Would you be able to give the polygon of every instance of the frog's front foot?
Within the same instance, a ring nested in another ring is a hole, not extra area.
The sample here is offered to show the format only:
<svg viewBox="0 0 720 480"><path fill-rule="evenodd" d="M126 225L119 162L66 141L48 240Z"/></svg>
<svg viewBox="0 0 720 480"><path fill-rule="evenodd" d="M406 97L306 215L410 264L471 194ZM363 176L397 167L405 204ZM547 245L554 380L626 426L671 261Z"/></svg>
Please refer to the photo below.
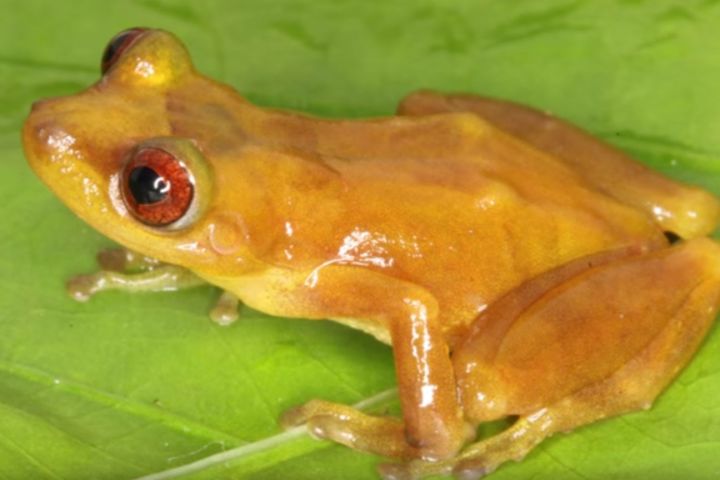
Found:
<svg viewBox="0 0 720 480"><path fill-rule="evenodd" d="M92 274L79 275L71 278L66 285L67 290L71 297L79 301L85 301L98 292L110 290L120 290L130 292L165 291L172 291L204 284L205 282L188 270L174 265L162 265L147 271L129 274L110 270L101 270Z"/></svg>
<svg viewBox="0 0 720 480"><path fill-rule="evenodd" d="M77 275L70 278L66 283L66 289L71 298L79 302L87 302L91 296L98 291L98 280L95 276L95 274L88 274L86 275Z"/></svg>
<svg viewBox="0 0 720 480"><path fill-rule="evenodd" d="M139 278L128 275L117 275L151 271L162 264L159 260L145 256L125 248L108 248L100 251L96 257L98 263L101 268L99 272L74 276L67 281L66 286L68 293L73 299L83 302L88 300L91 296L100 291L112 289L123 289L122 284L134 286ZM147 282L147 276L143 279Z"/></svg>
<svg viewBox="0 0 720 480"><path fill-rule="evenodd" d="M123 248L103 249L96 257L101 270L91 274L83 274L72 277L66 284L67 291L73 299L83 302L98 292L110 290L119 290L130 292L173 291L202 285L206 282L184 267L162 263L156 259ZM237 319L238 298L230 292L223 292L210 313L210 318L220 325L227 326Z"/></svg>
<svg viewBox="0 0 720 480"><path fill-rule="evenodd" d="M317 438L329 440L342 444L354 449L401 460L403 463L391 463L380 465L378 471L384 480L415 480L431 475L450 474L458 461L459 456L438 462L415 460L426 456L422 448L407 441L405 424L401 419L387 416L375 416L364 413L353 407L321 400L312 400L303 405L291 409L284 413L280 422L285 429L305 423L310 434ZM469 429L466 433L470 437Z"/></svg>
<svg viewBox="0 0 720 480"><path fill-rule="evenodd" d="M66 285L67 290L71 297L79 301L86 301L93 295L101 291L116 290L131 292L162 291L172 291L204 284L204 281L185 268L160 262L156 259L139 254L130 250L121 248L103 250L96 256L101 269L95 273L78 275L69 279Z"/></svg>
<svg viewBox="0 0 720 480"><path fill-rule="evenodd" d="M334 441L358 450L369 452L388 457L409 459L417 457L419 453L417 449L407 443L405 436L404 423L398 418L368 415L350 406L319 400L311 400L305 404L291 409L284 413L280 420L281 425L285 428L306 424L309 432L315 437Z"/></svg>

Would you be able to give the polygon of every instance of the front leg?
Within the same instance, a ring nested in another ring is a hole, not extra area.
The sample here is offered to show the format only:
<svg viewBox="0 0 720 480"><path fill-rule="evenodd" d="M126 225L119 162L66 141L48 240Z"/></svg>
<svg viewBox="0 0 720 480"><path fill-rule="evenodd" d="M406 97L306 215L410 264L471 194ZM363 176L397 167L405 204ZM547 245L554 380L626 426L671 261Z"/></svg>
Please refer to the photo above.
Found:
<svg viewBox="0 0 720 480"><path fill-rule="evenodd" d="M237 286L244 301L254 307L280 315L308 318L334 318L390 340L392 344L404 421L387 417L371 417L348 407L327 402L313 401L286 414L282 422L287 426L307 421L311 431L317 435L363 450L386 456L432 460L452 457L466 440L466 432L456 395L455 378L447 344L442 334L437 303L434 297L421 287L357 267L333 266L324 269L309 280L302 278L290 281L277 278L253 279L253 291L266 292L259 298L252 298L252 293L242 294L243 286ZM257 284L267 282L265 287L272 290L284 281L289 283L270 295Z"/></svg>
<svg viewBox="0 0 720 480"><path fill-rule="evenodd" d="M417 449L425 460L435 460L452 456L461 446L464 441L462 416L456 396L456 382L447 344L441 333L436 304L408 297L402 299L405 308L402 315L394 320L390 326L398 386L405 424L405 433L408 443Z"/></svg>
<svg viewBox="0 0 720 480"><path fill-rule="evenodd" d="M100 291L117 290L129 292L145 292L174 291L207 284L206 282L189 270L179 266L168 264L125 248L115 248L99 251L97 258L101 270L94 273L74 276L66 284L67 291L73 299L83 302ZM229 325L237 319L238 298L230 292L223 292L210 312L210 318L216 323L223 326Z"/></svg>
<svg viewBox="0 0 720 480"><path fill-rule="evenodd" d="M382 456L432 461L452 457L473 432L466 431L455 393L455 378L450 361L447 344L443 340L434 318L424 303L419 300L403 299L408 310L391 325L392 341L399 395L404 419L371 416L349 406L318 400L314 400L286 412L281 419L281 424L288 427L306 423L310 432L317 437L330 439L355 449L371 452Z"/></svg>
<svg viewBox="0 0 720 480"><path fill-rule="evenodd" d="M379 455L406 460L421 458L421 453L406 441L405 426L401 419L387 416L375 416L367 414L351 406L315 399L286 411L280 419L280 424L286 429L305 424L308 430L313 436L331 440L357 450L374 453Z"/></svg>
<svg viewBox="0 0 720 480"><path fill-rule="evenodd" d="M93 295L101 291L114 290L121 290L129 292L172 291L201 285L205 282L188 270L174 265L162 265L147 271L130 274L109 270L101 270L92 274L78 275L71 278L66 285L67 290L71 297L78 301L86 301Z"/></svg>

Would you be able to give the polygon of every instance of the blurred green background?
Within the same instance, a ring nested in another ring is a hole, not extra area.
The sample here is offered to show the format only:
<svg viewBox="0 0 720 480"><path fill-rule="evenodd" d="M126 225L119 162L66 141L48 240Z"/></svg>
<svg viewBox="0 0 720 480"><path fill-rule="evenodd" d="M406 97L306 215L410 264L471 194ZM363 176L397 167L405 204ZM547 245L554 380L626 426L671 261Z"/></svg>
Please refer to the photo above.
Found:
<svg viewBox="0 0 720 480"><path fill-rule="evenodd" d="M100 54L111 35L132 25L170 29L186 42L199 70L235 87L254 102L330 116L357 117L390 114L402 95L418 87L482 93L525 102L568 118L676 178L703 185L720 195L720 97L714 93L720 81L720 3L716 0L566 0L220 1L74 1L2 0L0 36L0 479L129 479L183 465L239 445L250 445L279 431L275 420L284 409L316 396L351 404L395 385L390 350L364 335L331 323L281 320L243 308L241 320L228 329L212 325L205 315L218 293L209 287L180 293L140 295L109 293L77 305L64 294L63 282L71 274L94 270L94 252L109 243L64 208L28 170L19 142L20 127L33 99L75 93L98 79ZM720 339L715 331L692 364L651 410L604 422L546 441L522 463L506 465L492 479L711 479L720 472ZM278 479L372 479L377 458L305 438L260 448L257 454L205 470L187 478Z"/></svg>

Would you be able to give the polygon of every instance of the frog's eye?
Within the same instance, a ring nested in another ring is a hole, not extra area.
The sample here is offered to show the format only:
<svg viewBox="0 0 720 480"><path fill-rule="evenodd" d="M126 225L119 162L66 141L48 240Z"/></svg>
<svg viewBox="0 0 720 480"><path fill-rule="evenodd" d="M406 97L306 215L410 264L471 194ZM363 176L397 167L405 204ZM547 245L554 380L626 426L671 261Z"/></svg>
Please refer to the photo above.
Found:
<svg viewBox="0 0 720 480"><path fill-rule="evenodd" d="M194 178L181 160L171 153L162 148L150 147L143 147L133 152L125 166L121 176L123 201L134 217L147 225L157 227L164 227L179 223L187 214L192 204L195 191Z"/></svg>
<svg viewBox="0 0 720 480"><path fill-rule="evenodd" d="M139 36L148 29L142 28L131 28L121 32L112 38L106 47L101 60L101 73L104 75L113 65L121 55Z"/></svg>

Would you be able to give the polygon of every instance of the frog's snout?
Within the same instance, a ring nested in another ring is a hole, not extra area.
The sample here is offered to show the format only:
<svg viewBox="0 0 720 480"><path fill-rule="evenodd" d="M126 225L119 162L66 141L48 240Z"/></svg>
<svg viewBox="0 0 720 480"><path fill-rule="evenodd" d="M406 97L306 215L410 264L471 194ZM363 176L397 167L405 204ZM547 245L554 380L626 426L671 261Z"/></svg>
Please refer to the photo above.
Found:
<svg viewBox="0 0 720 480"><path fill-rule="evenodd" d="M37 171L47 161L53 162L70 149L75 142L73 137L63 130L58 128L49 122L35 122L28 120L25 125L23 133L23 137L26 155L31 166Z"/></svg>
<svg viewBox="0 0 720 480"><path fill-rule="evenodd" d="M51 113L53 104L57 103L55 98L48 98L35 101L31 104L30 113L23 126L23 139L25 144L26 150L31 146L36 147L47 145L48 138L50 135L50 131L54 129L55 120L53 122Z"/></svg>
<svg viewBox="0 0 720 480"><path fill-rule="evenodd" d="M26 120L23 129L23 143L28 161L33 169L39 173L46 168L48 163L55 163L69 155L77 154L76 138L58 123L49 112L53 110L51 106L56 103L56 99L45 99L33 102L30 114Z"/></svg>

